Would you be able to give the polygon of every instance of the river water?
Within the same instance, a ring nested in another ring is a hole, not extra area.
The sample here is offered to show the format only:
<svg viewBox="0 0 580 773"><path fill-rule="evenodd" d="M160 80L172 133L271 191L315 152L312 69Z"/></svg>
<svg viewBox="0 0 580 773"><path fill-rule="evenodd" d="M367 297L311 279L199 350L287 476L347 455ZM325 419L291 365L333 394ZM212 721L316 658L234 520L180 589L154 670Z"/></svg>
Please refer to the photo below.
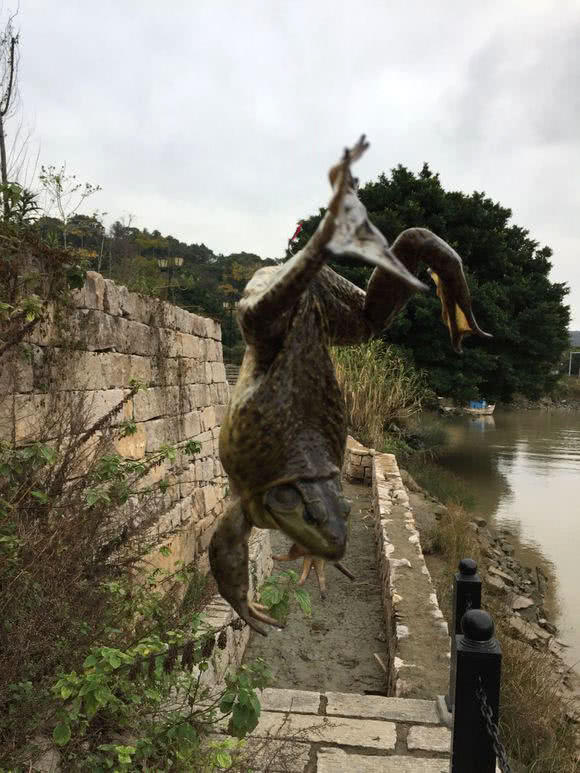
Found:
<svg viewBox="0 0 580 773"><path fill-rule="evenodd" d="M498 411L491 417L464 417L444 420L449 432L450 446L440 462L468 483L477 501L476 515L490 521L491 526L505 526L511 531L520 559L529 566L541 565L554 580L550 603L562 640L571 646L567 652L568 660L580 664L580 412L554 412L540 411L502 412Z"/></svg>

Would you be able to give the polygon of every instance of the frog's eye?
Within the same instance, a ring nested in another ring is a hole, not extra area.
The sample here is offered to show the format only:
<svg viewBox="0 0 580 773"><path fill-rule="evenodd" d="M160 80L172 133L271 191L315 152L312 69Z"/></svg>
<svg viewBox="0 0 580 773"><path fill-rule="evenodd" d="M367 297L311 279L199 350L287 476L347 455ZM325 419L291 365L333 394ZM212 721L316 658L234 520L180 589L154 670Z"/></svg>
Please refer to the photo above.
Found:
<svg viewBox="0 0 580 773"><path fill-rule="evenodd" d="M264 503L267 508L275 510L281 510L290 511L295 510L301 501L300 495L294 487L289 485L281 485L273 488L266 492L264 496Z"/></svg>

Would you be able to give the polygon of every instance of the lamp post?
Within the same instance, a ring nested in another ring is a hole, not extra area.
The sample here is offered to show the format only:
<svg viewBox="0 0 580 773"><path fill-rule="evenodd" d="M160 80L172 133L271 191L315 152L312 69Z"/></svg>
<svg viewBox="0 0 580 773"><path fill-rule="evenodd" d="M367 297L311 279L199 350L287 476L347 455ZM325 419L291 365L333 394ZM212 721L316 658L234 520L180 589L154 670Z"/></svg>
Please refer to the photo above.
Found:
<svg viewBox="0 0 580 773"><path fill-rule="evenodd" d="M233 347L233 330L234 326L233 319L233 314L235 309L237 305L237 301L231 298L227 299L229 300L223 302L223 307L228 313L229 318L228 333L228 345Z"/></svg>
<svg viewBox="0 0 580 773"><path fill-rule="evenodd" d="M179 268L183 265L184 259L183 257L173 256L175 257L157 258L159 268L163 271L168 269L168 289L167 296L168 300L171 292L171 299L174 303L174 296L172 282L174 268Z"/></svg>

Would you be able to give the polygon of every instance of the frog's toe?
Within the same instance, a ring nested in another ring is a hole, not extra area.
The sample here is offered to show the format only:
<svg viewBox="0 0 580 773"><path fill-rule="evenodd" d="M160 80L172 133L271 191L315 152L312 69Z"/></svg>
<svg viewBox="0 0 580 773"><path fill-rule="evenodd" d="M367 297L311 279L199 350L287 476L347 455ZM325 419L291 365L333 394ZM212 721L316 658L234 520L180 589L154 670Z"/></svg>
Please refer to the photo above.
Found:
<svg viewBox="0 0 580 773"><path fill-rule="evenodd" d="M250 627L257 632L265 636L267 635L267 631L254 621L257 620L280 629L285 627L284 625L266 613L267 607L254 602L248 602L247 607L247 616L243 616Z"/></svg>

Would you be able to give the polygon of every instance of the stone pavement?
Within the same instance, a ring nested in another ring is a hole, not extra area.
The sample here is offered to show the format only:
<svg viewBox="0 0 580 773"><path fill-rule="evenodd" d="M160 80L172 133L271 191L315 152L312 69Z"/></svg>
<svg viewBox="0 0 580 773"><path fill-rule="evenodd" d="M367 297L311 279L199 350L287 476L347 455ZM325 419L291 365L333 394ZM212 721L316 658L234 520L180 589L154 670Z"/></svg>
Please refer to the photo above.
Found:
<svg viewBox="0 0 580 773"><path fill-rule="evenodd" d="M327 692L323 693L269 688L261 693L262 712L259 723L250 740L250 749L254 750L251 769L257 771L299 773L449 773L450 731L441 724L435 701ZM277 740L265 745L262 739L274 736Z"/></svg>

